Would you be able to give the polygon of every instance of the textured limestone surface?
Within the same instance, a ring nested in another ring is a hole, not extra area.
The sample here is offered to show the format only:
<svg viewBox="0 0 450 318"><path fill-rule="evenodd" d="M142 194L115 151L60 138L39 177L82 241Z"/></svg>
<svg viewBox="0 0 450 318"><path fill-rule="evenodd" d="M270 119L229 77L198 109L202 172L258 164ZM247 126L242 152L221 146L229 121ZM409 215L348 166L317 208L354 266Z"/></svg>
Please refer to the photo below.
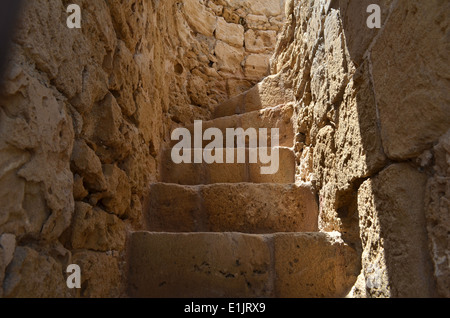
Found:
<svg viewBox="0 0 450 318"><path fill-rule="evenodd" d="M149 207L146 213L149 231L188 232L204 231L209 232L233 232L256 233L293 232L317 232L317 204L315 196L310 188L287 184L253 184L247 183L213 184L198 186L184 186L172 184L158 183L152 185L152 194L150 198Z"/></svg>
<svg viewBox="0 0 450 318"><path fill-rule="evenodd" d="M261 236L218 234L133 234L135 252L143 256L136 264L163 268L174 247L186 271L193 271L201 284L224 284L231 293L246 296L319 297L330 296L371 297L450 297L449 237L450 221L450 150L449 27L450 1L437 0L177 0L158 1L136 0L74 0L82 9L82 29L67 29L66 0L26 0L12 43L12 49L0 91L0 297L126 297L127 241L131 232L154 226L153 230L184 232L204 230L255 232ZM211 166L207 165L174 166L168 159L171 132L178 127L190 127L196 119L219 128L280 127L281 165L279 174L266 178L255 172L261 167L249 165ZM82 266L82 289L74 291L66 288L67 265L75 263ZM166 268L168 279L143 287L135 275L136 287L151 295L150 285L169 293L177 290L169 279L173 263ZM367 5L378 4L381 9L381 29L367 29ZM236 253L255 265L254 269L219 252ZM199 263L182 246L198 244ZM267 234L279 231L321 231L313 234ZM207 295L223 296L218 288ZM184 185L167 185L160 182L176 182ZM328 233L340 233L340 240Z"/></svg>
<svg viewBox="0 0 450 318"><path fill-rule="evenodd" d="M269 1L243 3L234 1L173 0L163 1L132 0L95 1L75 0L82 12L82 29L67 29L67 0L26 0L21 13L0 95L0 200L2 207L0 215L0 295L7 297L46 296L114 297L122 295L125 276L121 270L127 234L130 228L142 228L142 205L148 195L149 184L158 180L161 150L174 126L191 123L193 119L210 119L215 105L250 88L268 74L270 54L274 47L284 19L281 1L268 6ZM70 262L79 262L83 268L83 288L77 293L70 293L65 286L65 269ZM26 282L31 275L43 280ZM42 283L42 291L35 287Z"/></svg>
<svg viewBox="0 0 450 318"><path fill-rule="evenodd" d="M290 298L309 297L343 297L348 291L357 274L358 264L356 252L345 244L334 235L322 233L281 233L266 235L256 235L237 233L169 233L137 232L132 234L130 285L130 293L136 297L241 297L245 298L276 297ZM156 259L153 255L160 255Z"/></svg>
<svg viewBox="0 0 450 318"><path fill-rule="evenodd" d="M450 119L448 73L448 37L449 3L445 1L318 1L291 0L286 2L286 22L271 65L271 75L283 75L284 85L292 88L294 96L294 113L297 167L297 182L311 182L319 194L319 227L321 231L339 231L346 242L357 249L361 256L362 271L349 297L449 297L448 236L449 225L448 192L448 150ZM368 4L378 4L381 10L381 29L368 29L366 25Z"/></svg>

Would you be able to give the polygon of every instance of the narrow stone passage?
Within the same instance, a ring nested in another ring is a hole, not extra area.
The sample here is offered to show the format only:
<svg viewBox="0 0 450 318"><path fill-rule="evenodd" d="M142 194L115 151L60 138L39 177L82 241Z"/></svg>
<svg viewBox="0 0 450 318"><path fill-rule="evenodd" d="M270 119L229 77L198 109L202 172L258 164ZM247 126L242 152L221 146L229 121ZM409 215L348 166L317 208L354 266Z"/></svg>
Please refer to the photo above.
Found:
<svg viewBox="0 0 450 318"><path fill-rule="evenodd" d="M208 297L347 297L351 298L450 297L450 84L449 41L450 1L332 0L114 0L108 1L16 0L23 3L14 26L2 28L12 42L2 43L1 54L8 46L0 76L0 298ZM248 141L227 134L229 130L244 132ZM3 3L5 16L14 17L13 6Z"/></svg>
<svg viewBox="0 0 450 318"><path fill-rule="evenodd" d="M148 232L136 232L132 234L129 253L130 267L129 293L133 297L334 297L345 296L356 279L357 253L332 234L318 233L318 203L313 189L309 186L294 184L295 178L294 131L292 120L293 105L289 103L246 112L239 108L239 97L218 106L224 116L216 115L215 119L203 124L203 132L210 127L218 128L225 134L226 128L279 128L279 146L268 145L270 151L278 150L280 168L276 174L261 175L261 163L200 163L187 163L175 164L171 159L171 147L163 152L162 183L152 184L150 203L146 215ZM247 141L245 152L247 160L253 150ZM258 105L257 101L246 104ZM194 131L193 125L187 129Z"/></svg>

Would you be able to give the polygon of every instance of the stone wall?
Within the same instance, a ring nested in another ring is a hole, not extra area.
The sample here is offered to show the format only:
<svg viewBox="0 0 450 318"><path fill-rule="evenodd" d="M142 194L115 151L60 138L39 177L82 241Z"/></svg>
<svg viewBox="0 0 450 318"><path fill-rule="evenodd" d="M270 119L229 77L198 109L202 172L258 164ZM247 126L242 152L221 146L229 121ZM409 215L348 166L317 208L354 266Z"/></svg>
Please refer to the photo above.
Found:
<svg viewBox="0 0 450 318"><path fill-rule="evenodd" d="M449 276L448 239L449 219L450 97L448 87L449 62L448 57L448 39L449 3L445 1L385 0L341 1L311 1L291 0L286 3L287 22L277 47L271 70L273 74L282 74L293 88L295 96L297 129L296 144L298 171L297 182L311 182L319 193L320 209L319 224L322 231L340 231L347 242L360 251L362 272L350 296L359 297L412 297L449 296ZM369 29L366 25L368 4L377 3L381 7L382 29Z"/></svg>
<svg viewBox="0 0 450 318"><path fill-rule="evenodd" d="M173 128L196 119L209 119L215 106L251 87L267 74L268 59L283 19L287 19L272 59L266 94L276 96L288 92L295 97L297 181L314 184L320 199L319 225L323 232L338 231L361 255L361 274L351 294L356 297L449 296L450 275L448 258L450 143L448 34L449 6L447 1L391 0L287 0L284 8L284 0L166 0L72 0L82 7L82 28L69 30L66 26L68 0L27 0L22 13L0 99L0 297L47 297L58 296L109 297L122 295L125 261L123 257L128 232L141 226L142 209L150 183L158 180L159 155ZM66 266L73 263L79 264L83 270L81 291L69 291L66 286ZM366 27L367 5L378 2L382 9L382 28L371 30Z"/></svg>
<svg viewBox="0 0 450 318"><path fill-rule="evenodd" d="M209 118L212 107L227 98L246 90L268 73L268 55L275 45L277 31L281 28L283 17L283 1L228 1L74 0L26 0L23 8L0 98L0 297L53 297L57 296L110 297L122 295L125 263L124 253L128 231L141 227L142 209L150 183L158 180L160 150L174 126L186 124L194 119ZM79 264L82 271L82 290L72 291L65 286L67 264ZM82 13L82 29L68 29L66 8L70 2L80 5Z"/></svg>
<svg viewBox="0 0 450 318"><path fill-rule="evenodd" d="M283 25L284 19L284 0L254 0L250 1L220 0L185 0L176 2L177 9L173 13L173 19L179 33L172 35L167 39L176 50L171 53L167 64L169 69L176 68L170 101L169 113L174 125L183 125L196 119L209 119L214 108L218 104L249 89L269 74L269 61L277 40L277 36Z"/></svg>
<svg viewBox="0 0 450 318"><path fill-rule="evenodd" d="M78 1L82 9L82 29L67 29L66 1L53 0L49 1L26 1L21 16L21 20L14 38L13 49L0 100L0 147L1 155L0 186L2 209L0 224L0 261L0 291L4 297L36 297L77 296L65 286L67 264L77 263L83 270L81 290L77 291L80 296L116 296L121 294L121 273L127 228L138 225L141 212L141 203L149 182L157 178L157 156L165 131L167 105L163 101L168 95L168 82L164 76L164 60L157 58L166 54L157 27L165 25L151 1Z"/></svg>

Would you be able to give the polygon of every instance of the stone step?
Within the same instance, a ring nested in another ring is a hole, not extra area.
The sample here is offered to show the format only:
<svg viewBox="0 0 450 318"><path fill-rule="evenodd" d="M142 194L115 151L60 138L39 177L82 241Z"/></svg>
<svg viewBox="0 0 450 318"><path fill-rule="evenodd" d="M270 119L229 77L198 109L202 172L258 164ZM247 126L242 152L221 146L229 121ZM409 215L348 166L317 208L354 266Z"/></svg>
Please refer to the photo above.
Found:
<svg viewBox="0 0 450 318"><path fill-rule="evenodd" d="M171 233L133 232L130 239L130 248L128 256L129 278L128 292L130 297L155 298L251 298L261 297L304 298L344 297L355 283L359 270L357 253L343 242L337 235L322 233L280 233L265 235L253 235L238 233Z"/></svg>
<svg viewBox="0 0 450 318"><path fill-rule="evenodd" d="M295 98L290 82L285 83L282 74L275 74L267 77L259 83L249 90L226 101L216 106L213 114L213 118L218 118L227 116L231 116L235 114L241 114L285 104L295 101Z"/></svg>
<svg viewBox="0 0 450 318"><path fill-rule="evenodd" d="M174 163L172 156L172 150L168 149L162 154L161 177L161 182L174 183L185 185L192 185L218 183L240 183L244 182L263 183L278 183L287 184L295 182L295 154L292 148L278 147L273 149L269 148L257 148L253 149L243 148L239 148L217 149L215 154L222 153L223 163L208 163L202 160L202 163L194 163L194 157L195 149L187 149L191 154L191 158L190 163ZM267 164L261 163L260 151L271 158ZM232 160L227 164L226 156L227 152L233 153ZM251 151L256 158L257 163L250 163L250 155ZM244 163L237 163L241 152L245 157ZM201 158L203 149L199 149ZM271 166L273 171L267 171ZM274 172L269 174L266 172Z"/></svg>
<svg viewBox="0 0 450 318"><path fill-rule="evenodd" d="M294 129L292 120L293 116L294 108L293 104L288 104L238 115L232 115L202 122L202 137L206 129L211 128L218 128L221 132L223 136L223 147L226 148L226 129L230 128L234 129L241 128L246 131L250 128L254 128L256 131L257 137L259 137L259 129L266 128L268 140L266 145L263 146L269 147L272 145L271 138L271 128L279 128L279 146L290 147L294 146ZM191 148L195 148L194 141L194 124L184 127L189 130L191 137ZM212 142L209 140L203 140L202 147L204 147ZM170 144L171 147L179 143L179 140L172 140ZM257 145L260 146L259 138L257 138ZM247 138L245 146L249 146L248 140ZM238 142L234 141L235 145Z"/></svg>
<svg viewBox="0 0 450 318"><path fill-rule="evenodd" d="M281 232L318 232L318 204L314 192L310 187L291 184L267 184L239 183L186 186L174 184L156 183L151 185L149 201L146 210L146 229L155 232L238 232L258 234Z"/></svg>

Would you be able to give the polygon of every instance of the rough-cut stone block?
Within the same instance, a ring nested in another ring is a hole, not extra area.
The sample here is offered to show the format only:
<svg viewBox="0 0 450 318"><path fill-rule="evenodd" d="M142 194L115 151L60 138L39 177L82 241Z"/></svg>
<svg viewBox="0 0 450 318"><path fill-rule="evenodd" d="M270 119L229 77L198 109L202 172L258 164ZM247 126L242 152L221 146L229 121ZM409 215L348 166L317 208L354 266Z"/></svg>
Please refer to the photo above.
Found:
<svg viewBox="0 0 450 318"><path fill-rule="evenodd" d="M217 25L215 35L217 39L225 42L230 45L240 48L244 46L244 28L241 24L228 23L220 16L217 21Z"/></svg>
<svg viewBox="0 0 450 318"><path fill-rule="evenodd" d="M219 118L227 116L231 116L237 114L243 113L245 112L244 105L244 99L246 92L243 93L238 95L225 101L214 108L213 114L213 118Z"/></svg>
<svg viewBox="0 0 450 318"><path fill-rule="evenodd" d="M321 233L301 233L293 234L288 233L274 235L275 285L275 293L277 297L286 298L313 298L344 297L348 293L355 282L359 273L359 262L357 253L341 241L329 234Z"/></svg>
<svg viewBox="0 0 450 318"><path fill-rule="evenodd" d="M369 79L369 73L368 66L365 62L356 72L353 78L348 85L343 96L344 101L339 108L339 116L338 120L339 124L335 130L333 146L328 144L324 154L326 158L335 154L334 170L336 182L342 190L344 188L354 180L366 177L375 173L385 166L386 162L386 158L383 149L380 132L377 122L377 113L375 99Z"/></svg>
<svg viewBox="0 0 450 318"><path fill-rule="evenodd" d="M124 216L125 213L129 207L131 202L131 188L130 183L128 177L124 171L120 169L115 165L103 165L103 171L107 185L107 191L103 196L102 203L108 211L120 217Z"/></svg>
<svg viewBox="0 0 450 318"><path fill-rule="evenodd" d="M295 153L291 149L283 147L277 147L278 155L278 171L273 174L261 174L261 168L270 166L270 164L264 164L260 163L253 164L249 164L249 178L250 182L257 183L271 183L286 184L295 182L295 169L296 165L295 160ZM269 154L275 150L272 148L263 150Z"/></svg>
<svg viewBox="0 0 450 318"><path fill-rule="evenodd" d="M433 297L433 284L432 267L427 245L428 245L424 209L425 187L427 178L425 174L420 172L407 164L395 164L382 171L375 177L364 182L359 189L358 197L359 222L362 247L362 261L368 296L374 297Z"/></svg>
<svg viewBox="0 0 450 318"><path fill-rule="evenodd" d="M8 267L6 272L5 279L3 283L4 297L9 298L44 298L67 297L71 294L66 285L61 264L48 255L39 253L38 251L28 247L17 247L14 253L14 257Z"/></svg>
<svg viewBox="0 0 450 318"><path fill-rule="evenodd" d="M206 10L202 3L198 0L185 0L183 3L184 7L183 8L185 15L186 19L191 27L195 32L203 34L203 35L212 37L216 26L216 17L211 13Z"/></svg>
<svg viewBox="0 0 450 318"><path fill-rule="evenodd" d="M100 159L96 156L95 152L88 146L84 140L77 140L74 145L71 161L72 169L76 172L83 177L86 185L91 189L97 191L101 191L106 190L106 181L103 174L102 167Z"/></svg>
<svg viewBox="0 0 450 318"><path fill-rule="evenodd" d="M207 128L219 128L224 138L223 146L226 147L226 128L242 128L246 131L252 128L256 130L258 137L257 146L260 146L259 133L259 129L267 129L267 144L262 146L272 146L271 133L271 129L278 129L279 136L278 145L284 147L292 147L294 144L294 133L293 120L292 120L294 109L293 104L287 104L246 113L242 114L216 118L210 121L202 121L202 135ZM194 147L194 125L192 124L185 127L191 132L191 147ZM212 142L206 139L202 144L203 148ZM175 140L171 142L171 147L175 146L179 141ZM247 139L246 146L249 145Z"/></svg>
<svg viewBox="0 0 450 318"><path fill-rule="evenodd" d="M115 250L122 251L125 245L126 236L125 224L117 217L104 211L97 207L93 207L87 203L81 202L75 202L75 211L70 230L70 243L73 249L88 249L96 251L106 251Z"/></svg>
<svg viewBox="0 0 450 318"><path fill-rule="evenodd" d="M203 163L183 163L177 164L173 162L172 157L172 149L168 149L163 152L162 156L161 173L161 181L169 183L174 183L188 185L202 184L206 183L208 179L204 167Z"/></svg>
<svg viewBox="0 0 450 318"><path fill-rule="evenodd" d="M238 152L234 148L234 163L226 163L225 159L227 149L218 149L223 152L224 163L214 163L210 164L204 163L203 166L207 176L207 184L220 183L232 183L247 182L249 181L248 172L248 166L247 159L245 163L238 163ZM248 154L248 150L244 148L242 153L245 153L246 158L248 158Z"/></svg>
<svg viewBox="0 0 450 318"><path fill-rule="evenodd" d="M246 20L247 26L251 29L265 29L268 23L269 22L267 17L263 15L261 15L249 14L248 16L247 14Z"/></svg>
<svg viewBox="0 0 450 318"><path fill-rule="evenodd" d="M264 80L263 80L252 88L244 93L234 97L218 105L214 108L213 115L214 118L218 118L226 116L230 116L277 106L293 102L295 98L290 84L285 82L285 80L281 74L267 76Z"/></svg>
<svg viewBox="0 0 450 318"><path fill-rule="evenodd" d="M160 183L151 185L150 190L150 197L146 215L147 227L153 231L184 232L191 232L198 231L201 227L202 222L200 200L197 189L194 187L181 186L173 184L167 184Z"/></svg>
<svg viewBox="0 0 450 318"><path fill-rule="evenodd" d="M294 112L294 108L292 104L289 104L281 106L263 109L258 111L250 112L240 115L240 126L244 129L253 128L257 129L263 128L267 128L267 133L268 139L267 146L272 146L271 133L271 129L274 128L278 129L279 135L278 145L282 147L292 147L294 144L294 129L292 117Z"/></svg>
<svg viewBox="0 0 450 318"><path fill-rule="evenodd" d="M215 49L215 53L217 57L219 71L231 73L236 73L242 70L241 63L244 59L244 48L238 48L231 46L226 43L222 41L218 40Z"/></svg>
<svg viewBox="0 0 450 318"><path fill-rule="evenodd" d="M80 266L81 272L81 285L84 287L80 291L80 296L86 298L103 298L120 297L122 289L122 281L121 283L122 274L119 267L119 257L113 253L98 252L83 250L81 251L76 251L72 257L72 263Z"/></svg>
<svg viewBox="0 0 450 318"><path fill-rule="evenodd" d="M251 148L222 148L214 150L217 152L222 152L223 163L185 163L175 164L171 158L171 149L165 151L164 158L168 159L163 163L161 180L164 182L186 185L221 183L237 183L242 182L265 183L294 183L295 175L295 158L294 153L291 149L283 147L277 147L278 154L278 170L275 174L265 175L261 173L261 167L269 167L272 163L263 164L260 160L259 151L271 156L272 152L271 148ZM226 163L226 156L227 152L233 152L234 163ZM250 163L250 152L256 152L258 160L258 163ZM245 162L241 163L238 162L238 155L243 153L245 157ZM188 149L192 155L192 162L195 149ZM277 160L274 153L272 160Z"/></svg>
<svg viewBox="0 0 450 318"><path fill-rule="evenodd" d="M133 297L176 297L181 298L238 297L330 297L345 296L355 282L359 272L357 253L341 241L337 236L323 233L290 233L267 235L253 235L238 233L170 233L136 232L131 235L129 257L129 295Z"/></svg>
<svg viewBox="0 0 450 318"><path fill-rule="evenodd" d="M243 93L252 87L253 87L253 83L250 81L246 79L239 79L231 78L227 80L227 91L229 98L231 98L238 95Z"/></svg>
<svg viewBox="0 0 450 318"><path fill-rule="evenodd" d="M446 1L407 1L395 6L387 23L372 49L373 77L375 93L379 110L382 140L385 151L389 158L400 160L414 158L433 145L450 127L450 91L448 87L448 74L450 74L450 64L448 58L448 36L442 21L448 21L448 15L450 4Z"/></svg>
<svg viewBox="0 0 450 318"><path fill-rule="evenodd" d="M380 6L381 10L381 19L382 23L386 21L389 13L389 8L392 0L362 0L358 1L346 0L340 0L340 15L345 18L342 22L346 38L346 46L347 46L351 57L354 62L358 64L362 62L364 53L365 53L373 39L381 29L375 28L371 29L367 27L367 20L368 16L367 9L369 5L376 4Z"/></svg>
<svg viewBox="0 0 450 318"><path fill-rule="evenodd" d="M318 230L317 225L318 208L315 196L311 189L304 187L298 187L294 185L262 184L217 184L200 187L200 191L204 207L205 218L208 226L206 230L215 232L228 231L233 231L249 233L299 232L313 232Z"/></svg>
<svg viewBox="0 0 450 318"><path fill-rule="evenodd" d="M157 298L170 297L267 297L271 295L271 280L270 273L271 259L270 248L264 237L231 233L213 233L177 234L138 232L132 234L131 241L129 281L129 294L133 297L153 297Z"/></svg>
<svg viewBox="0 0 450 318"><path fill-rule="evenodd" d="M245 34L245 47L246 51L253 53L270 53L276 45L277 35L276 31L270 30L264 31L260 30L256 30L250 29Z"/></svg>
<svg viewBox="0 0 450 318"><path fill-rule="evenodd" d="M318 207L314 193L311 189L303 186L276 184L255 184L249 183L227 184L217 184L202 186L183 186L172 184L157 183L151 186L150 202L147 209L148 229L152 231L184 232L203 231L259 233L290 232L314 232L318 230L317 218L318 214Z"/></svg>
<svg viewBox="0 0 450 318"><path fill-rule="evenodd" d="M265 54L252 54L246 57L245 66L244 70L246 77L253 79L259 80L265 76L269 74L269 64L271 55Z"/></svg>

